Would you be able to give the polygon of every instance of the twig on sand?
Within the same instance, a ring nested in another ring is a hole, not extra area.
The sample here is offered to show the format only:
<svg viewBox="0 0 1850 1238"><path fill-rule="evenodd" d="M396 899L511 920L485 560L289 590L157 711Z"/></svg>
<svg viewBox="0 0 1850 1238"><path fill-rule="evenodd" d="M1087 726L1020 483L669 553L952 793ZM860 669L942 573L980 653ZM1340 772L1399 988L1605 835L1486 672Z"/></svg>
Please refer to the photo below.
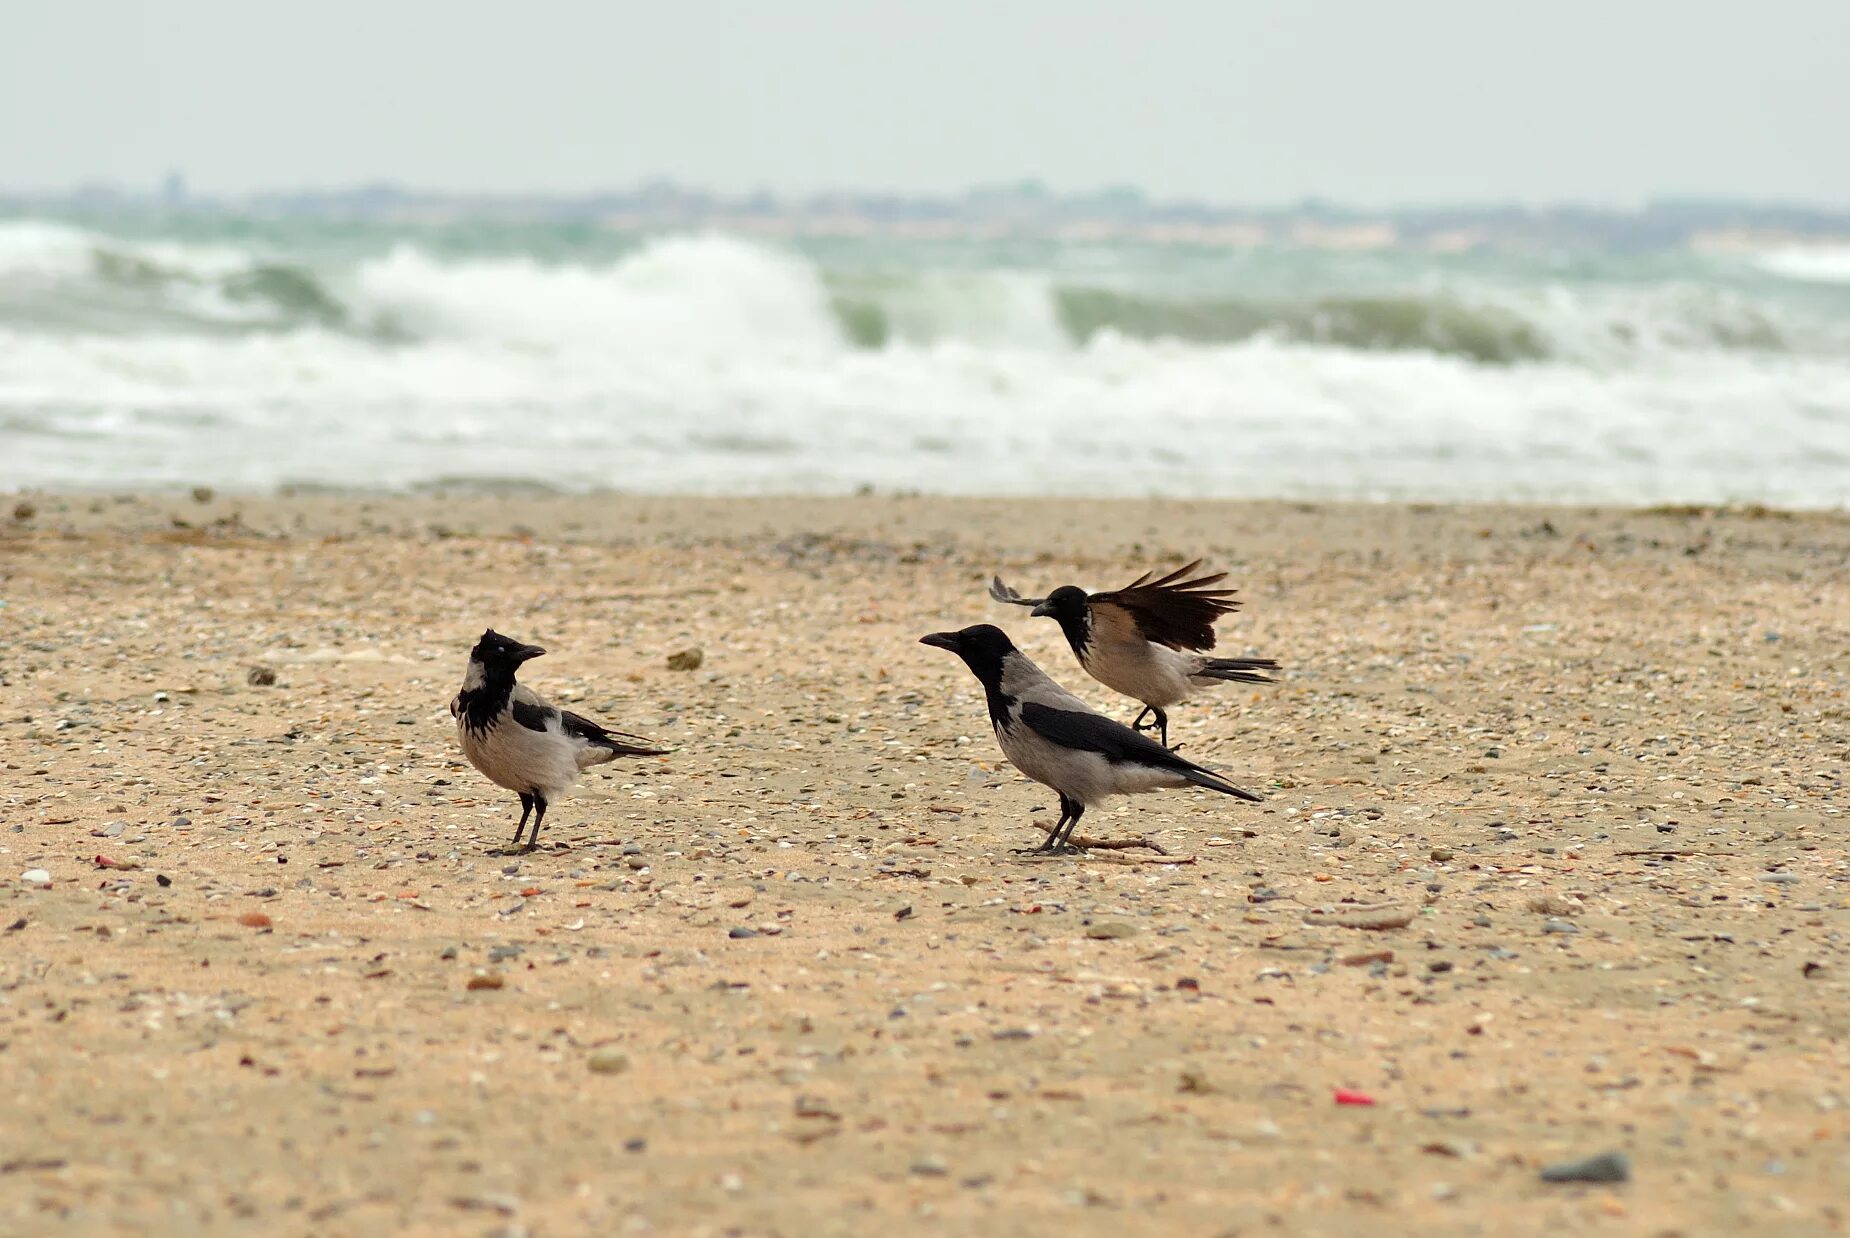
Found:
<svg viewBox="0 0 1850 1238"><path fill-rule="evenodd" d="M1098 850L1105 851L1135 848L1146 848L1162 856L1167 856L1172 854L1159 844L1144 837L1129 839L1097 839L1086 836L1075 836L1069 840L1071 845L1082 850Z"/></svg>

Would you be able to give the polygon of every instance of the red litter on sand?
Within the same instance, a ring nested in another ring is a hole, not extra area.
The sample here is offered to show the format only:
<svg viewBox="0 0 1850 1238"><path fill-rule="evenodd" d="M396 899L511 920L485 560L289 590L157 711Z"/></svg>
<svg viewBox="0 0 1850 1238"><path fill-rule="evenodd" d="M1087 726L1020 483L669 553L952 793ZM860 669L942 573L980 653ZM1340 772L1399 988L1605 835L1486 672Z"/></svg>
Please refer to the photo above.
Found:
<svg viewBox="0 0 1850 1238"><path fill-rule="evenodd" d="M1376 1104L1376 1099L1367 1093L1339 1088L1334 1090L1333 1094L1335 1103L1339 1105L1372 1106Z"/></svg>

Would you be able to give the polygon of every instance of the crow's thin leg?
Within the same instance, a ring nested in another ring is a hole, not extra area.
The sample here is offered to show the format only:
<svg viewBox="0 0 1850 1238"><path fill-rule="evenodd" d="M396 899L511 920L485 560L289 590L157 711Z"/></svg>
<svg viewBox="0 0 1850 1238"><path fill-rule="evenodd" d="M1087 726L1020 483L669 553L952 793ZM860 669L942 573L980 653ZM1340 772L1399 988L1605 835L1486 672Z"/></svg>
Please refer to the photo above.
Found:
<svg viewBox="0 0 1850 1238"><path fill-rule="evenodd" d="M1071 843L1071 838L1081 817L1087 809L1083 803L1074 802L1071 807L1066 826L1065 832L1060 843L1061 850L1070 851L1074 849Z"/></svg>
<svg viewBox="0 0 1850 1238"><path fill-rule="evenodd" d="M517 824L516 832L511 847L518 847L533 807L533 796L529 793L519 793L519 798L523 808L522 816Z"/></svg>
<svg viewBox="0 0 1850 1238"><path fill-rule="evenodd" d="M1167 735L1167 719L1166 714L1162 709L1152 707L1156 724L1160 731L1160 741L1165 748L1170 747Z"/></svg>
<svg viewBox="0 0 1850 1238"><path fill-rule="evenodd" d="M1055 848L1055 842L1067 820L1069 811L1069 801L1062 795L1060 816L1041 845L1033 848L1014 848L1014 854L1033 855L1051 854Z"/></svg>
<svg viewBox="0 0 1850 1238"><path fill-rule="evenodd" d="M1139 731L1148 729L1144 724L1144 720L1152 711L1152 707L1146 705L1142 711L1138 714L1131 724L1132 729Z"/></svg>
<svg viewBox="0 0 1850 1238"><path fill-rule="evenodd" d="M536 849L540 826L547 809L547 800L536 792L533 796L535 811L530 838L524 850L530 852Z"/></svg>

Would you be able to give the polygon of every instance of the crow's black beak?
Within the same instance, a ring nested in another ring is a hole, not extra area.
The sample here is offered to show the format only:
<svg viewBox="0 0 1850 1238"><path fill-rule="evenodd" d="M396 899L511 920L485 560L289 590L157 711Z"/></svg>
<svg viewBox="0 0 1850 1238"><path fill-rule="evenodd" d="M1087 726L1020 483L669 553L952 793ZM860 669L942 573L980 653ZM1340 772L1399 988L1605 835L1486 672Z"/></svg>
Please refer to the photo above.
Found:
<svg viewBox="0 0 1850 1238"><path fill-rule="evenodd" d="M920 639L920 643L955 652L958 645L958 634L953 632L939 632L926 635Z"/></svg>
<svg viewBox="0 0 1850 1238"><path fill-rule="evenodd" d="M1032 617L1049 617L1054 614L1048 602L1043 601L1032 609L1030 613Z"/></svg>
<svg viewBox="0 0 1850 1238"><path fill-rule="evenodd" d="M541 647L530 645L520 645L510 652L512 657L516 663L521 663L544 655L547 651Z"/></svg>

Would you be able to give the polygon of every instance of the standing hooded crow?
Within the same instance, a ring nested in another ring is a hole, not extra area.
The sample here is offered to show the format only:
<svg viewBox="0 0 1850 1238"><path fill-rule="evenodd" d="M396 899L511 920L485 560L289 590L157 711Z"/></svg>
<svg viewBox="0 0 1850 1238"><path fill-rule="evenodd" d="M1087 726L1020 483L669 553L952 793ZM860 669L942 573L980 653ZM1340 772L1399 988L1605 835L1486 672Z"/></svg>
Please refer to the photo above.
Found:
<svg viewBox="0 0 1850 1238"><path fill-rule="evenodd" d="M450 703L462 748L471 763L494 783L518 794L523 810L513 842L518 846L530 814L534 822L525 851L534 851L542 821L550 802L566 794L584 769L623 756L662 756L666 751L641 738L609 730L580 715L547 704L536 692L515 682L516 668L546 651L486 630L471 652L461 691Z"/></svg>
<svg viewBox="0 0 1850 1238"><path fill-rule="evenodd" d="M1258 803L1261 799L1126 726L1097 713L1055 683L999 629L988 624L924 636L920 642L957 653L984 687L989 716L1004 755L1023 774L1056 790L1062 814L1036 853L1070 853L1072 832L1089 806L1111 796L1197 786Z"/></svg>

